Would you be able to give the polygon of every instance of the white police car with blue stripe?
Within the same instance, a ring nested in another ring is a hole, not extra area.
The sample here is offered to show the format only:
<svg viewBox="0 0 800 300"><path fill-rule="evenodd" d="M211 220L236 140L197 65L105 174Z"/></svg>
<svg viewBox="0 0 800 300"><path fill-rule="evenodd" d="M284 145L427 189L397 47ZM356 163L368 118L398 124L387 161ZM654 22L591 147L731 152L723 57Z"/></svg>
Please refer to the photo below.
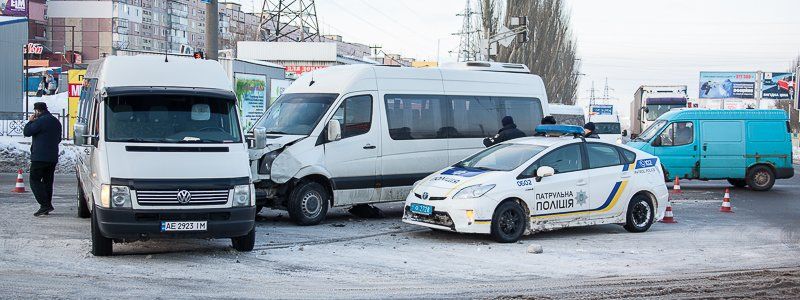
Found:
<svg viewBox="0 0 800 300"><path fill-rule="evenodd" d="M403 222L448 231L491 234L497 242L515 242L528 233L567 227L606 224L621 224L630 232L646 232L653 222L663 218L668 199L668 192L663 179L663 172L657 158L649 154L626 146L578 136L582 129L574 126L544 125L537 127L537 132L546 133L546 136L514 139L481 151L452 166L432 174L415 184L405 203Z"/></svg>

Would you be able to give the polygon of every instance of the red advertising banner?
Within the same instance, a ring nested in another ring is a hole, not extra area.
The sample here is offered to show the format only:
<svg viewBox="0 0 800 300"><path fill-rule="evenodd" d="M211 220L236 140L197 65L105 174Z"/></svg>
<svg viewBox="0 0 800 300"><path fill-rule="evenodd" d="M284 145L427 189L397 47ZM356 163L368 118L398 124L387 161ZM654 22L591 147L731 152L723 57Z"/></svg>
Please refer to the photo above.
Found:
<svg viewBox="0 0 800 300"><path fill-rule="evenodd" d="M306 72L310 72L316 70L325 68L328 66L286 66L285 69L288 72L293 73L297 75L300 75Z"/></svg>

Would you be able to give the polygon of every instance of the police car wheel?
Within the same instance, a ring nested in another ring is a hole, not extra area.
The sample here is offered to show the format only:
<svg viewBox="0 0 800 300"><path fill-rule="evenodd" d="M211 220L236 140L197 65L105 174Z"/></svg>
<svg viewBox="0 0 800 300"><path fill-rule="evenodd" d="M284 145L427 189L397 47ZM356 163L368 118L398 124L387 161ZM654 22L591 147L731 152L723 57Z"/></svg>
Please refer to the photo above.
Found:
<svg viewBox="0 0 800 300"><path fill-rule="evenodd" d="M308 225L316 225L322 222L326 215L329 205L329 196L327 191L321 184L314 182L301 182L292 192L288 200L287 206L290 217L296 224L305 226Z"/></svg>
<svg viewBox="0 0 800 300"><path fill-rule="evenodd" d="M515 201L506 201L497 207L494 213L491 225L491 235L497 242L504 243L512 243L518 241L523 235L526 229L527 221L527 217L523 208Z"/></svg>
<svg viewBox="0 0 800 300"><path fill-rule="evenodd" d="M636 195L631 200L627 209L626 220L624 227L627 231L636 233L647 231L653 223L654 215L654 210L649 198L642 195Z"/></svg>
<svg viewBox="0 0 800 300"><path fill-rule="evenodd" d="M770 190L773 186L775 182L775 177L774 173L771 168L763 165L758 165L751 168L748 172L746 180L748 186L755 191L765 191Z"/></svg>

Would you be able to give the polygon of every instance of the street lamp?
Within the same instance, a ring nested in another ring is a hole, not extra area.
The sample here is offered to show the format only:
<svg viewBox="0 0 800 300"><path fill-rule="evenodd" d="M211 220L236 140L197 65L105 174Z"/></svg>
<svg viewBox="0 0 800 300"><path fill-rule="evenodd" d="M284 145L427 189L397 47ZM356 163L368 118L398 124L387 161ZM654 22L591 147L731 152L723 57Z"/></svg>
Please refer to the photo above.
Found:
<svg viewBox="0 0 800 300"><path fill-rule="evenodd" d="M529 41L527 23L527 17L523 16L515 16L509 18L509 24L511 28L507 28L501 25L497 33L488 38L487 49L487 57L489 60L496 55L500 44L508 48L515 39L519 43L525 43Z"/></svg>

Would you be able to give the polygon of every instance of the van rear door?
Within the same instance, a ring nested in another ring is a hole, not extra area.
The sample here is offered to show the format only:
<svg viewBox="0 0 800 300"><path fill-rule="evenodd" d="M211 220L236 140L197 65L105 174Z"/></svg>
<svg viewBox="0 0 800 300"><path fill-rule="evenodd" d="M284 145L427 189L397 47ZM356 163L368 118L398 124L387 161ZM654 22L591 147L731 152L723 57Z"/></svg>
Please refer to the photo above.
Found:
<svg viewBox="0 0 800 300"><path fill-rule="evenodd" d="M746 170L744 133L744 121L740 120L700 120L701 142L700 179L744 178Z"/></svg>

